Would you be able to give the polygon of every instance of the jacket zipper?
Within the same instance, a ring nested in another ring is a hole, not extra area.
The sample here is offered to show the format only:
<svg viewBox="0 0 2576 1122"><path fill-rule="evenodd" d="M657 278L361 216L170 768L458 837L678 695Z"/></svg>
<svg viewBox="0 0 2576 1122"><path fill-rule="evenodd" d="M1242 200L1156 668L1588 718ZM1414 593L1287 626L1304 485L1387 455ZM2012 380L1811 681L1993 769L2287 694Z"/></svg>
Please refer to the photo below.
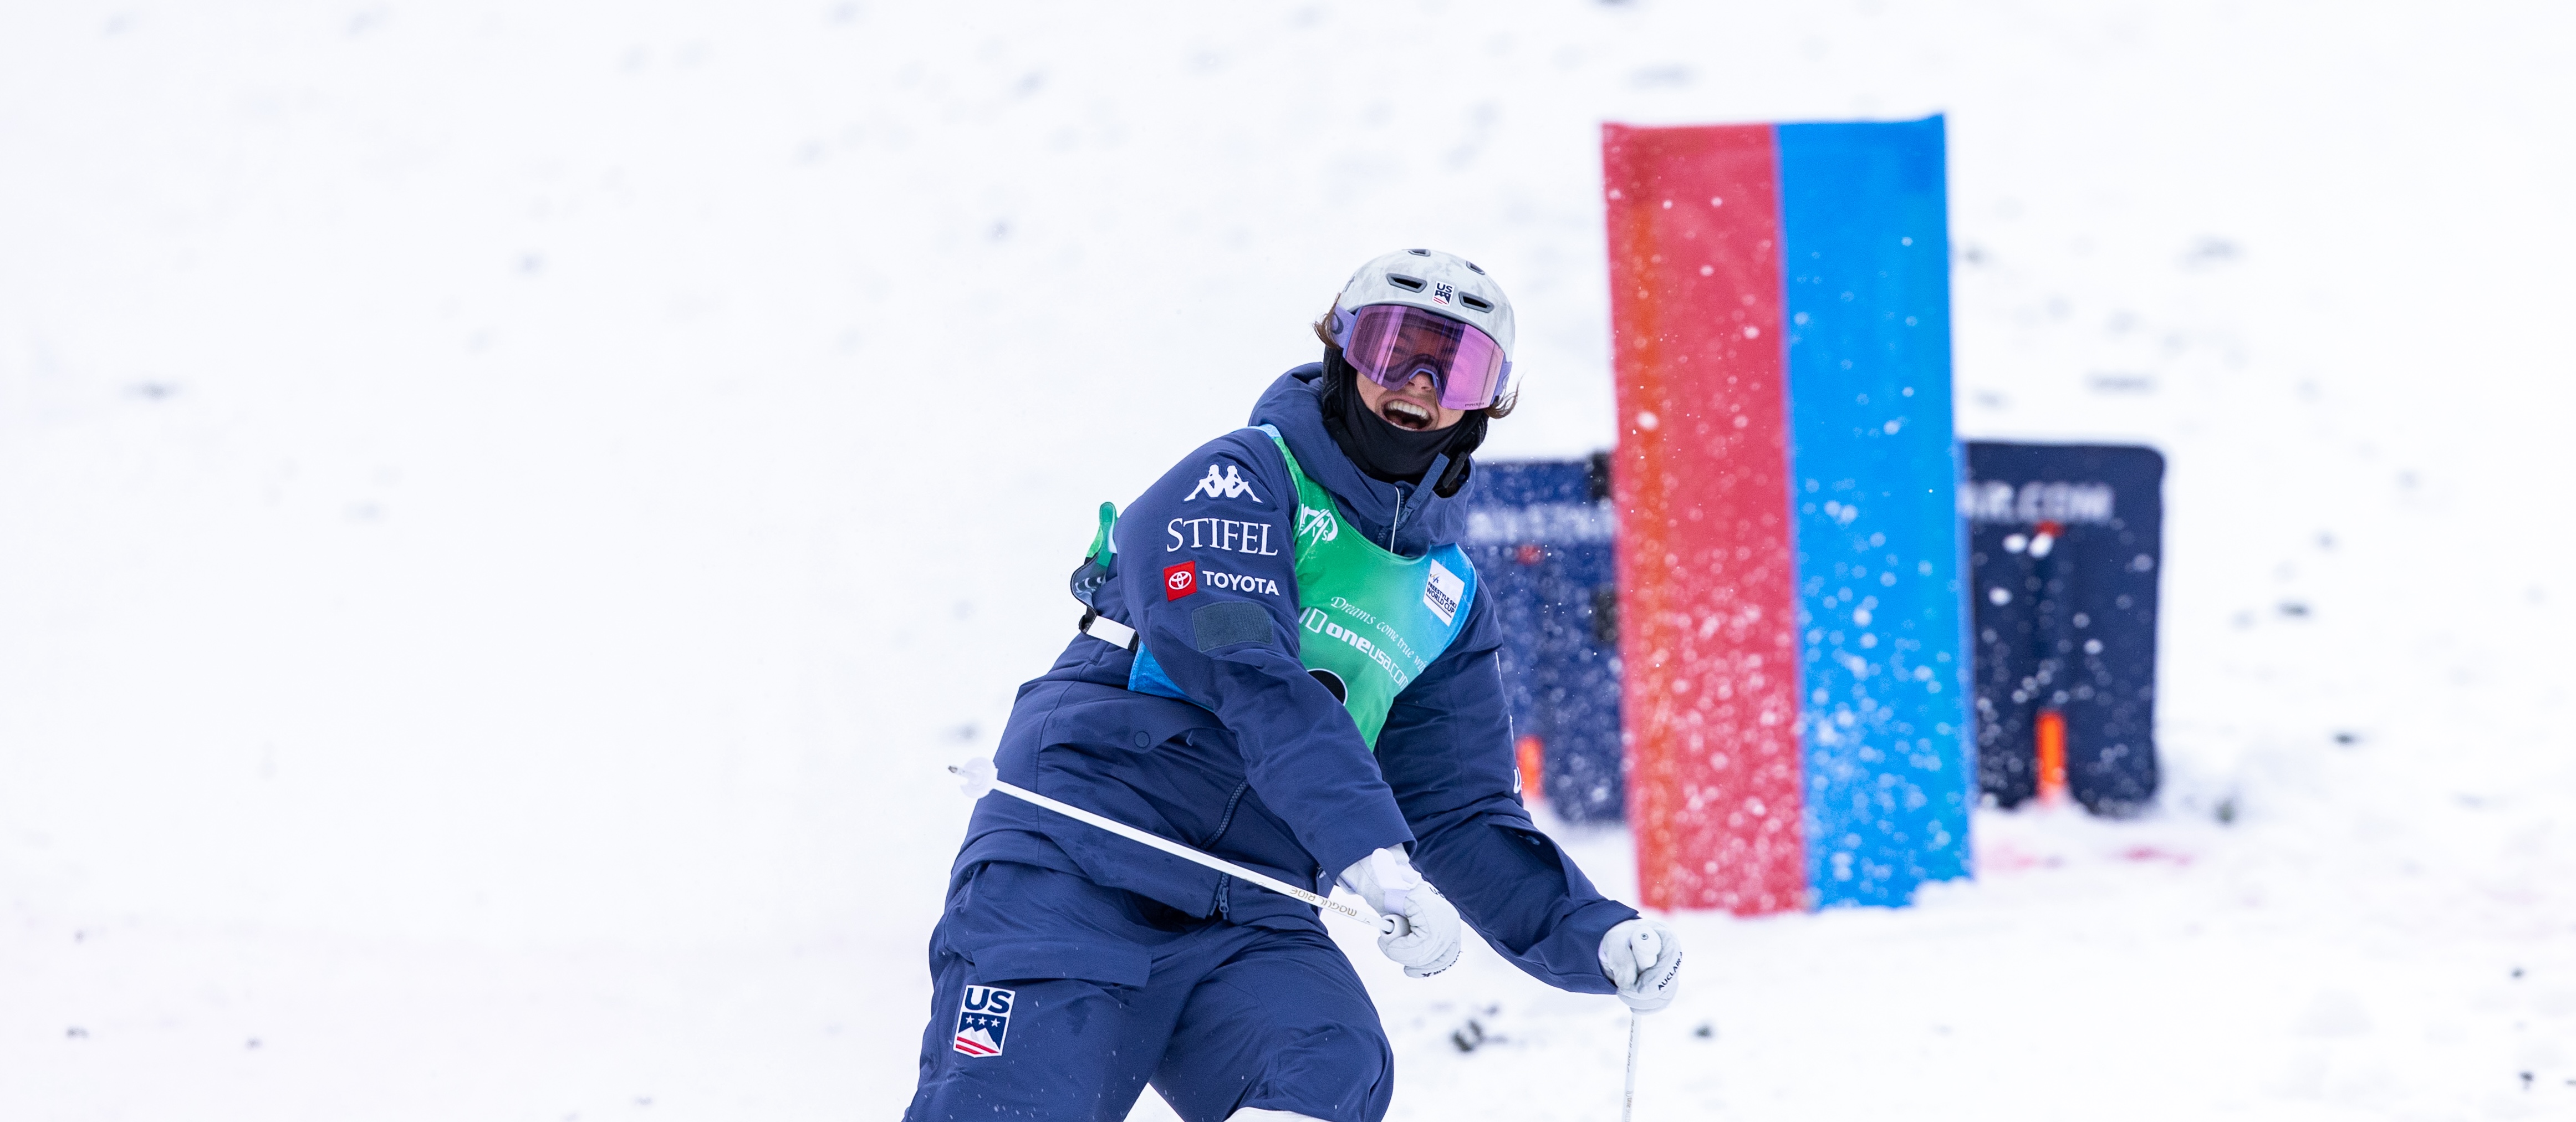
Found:
<svg viewBox="0 0 2576 1122"><path fill-rule="evenodd" d="M1398 501L1393 518L1390 523L1388 537L1384 547L1390 552L1398 552L1395 545L1397 531L1405 514L1407 503L1411 495L1409 486L1397 482Z"/></svg>
<svg viewBox="0 0 2576 1122"><path fill-rule="evenodd" d="M1212 851L1229 828L1238 806L1250 786L1248 781L1239 785L1227 801L1226 809L1216 829L1202 848ZM1216 888L1214 902L1215 914L1230 918L1230 886L1234 878L1229 875L1220 875Z"/></svg>

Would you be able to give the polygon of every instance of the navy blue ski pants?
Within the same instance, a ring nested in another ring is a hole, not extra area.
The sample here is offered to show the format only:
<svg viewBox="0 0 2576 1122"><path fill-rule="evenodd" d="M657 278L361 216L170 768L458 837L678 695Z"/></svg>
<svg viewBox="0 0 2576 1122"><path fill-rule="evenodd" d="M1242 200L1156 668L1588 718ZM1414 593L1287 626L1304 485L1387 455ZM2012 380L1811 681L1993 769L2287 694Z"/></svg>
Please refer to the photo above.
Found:
<svg viewBox="0 0 2576 1122"><path fill-rule="evenodd" d="M905 1122L987 1122L998 1119L1121 1122L1149 1082L1186 1122L1220 1122L1241 1107L1289 1111L1335 1122L1380 1122L1391 1100L1391 1053L1373 1006L1348 960L1320 929L1285 930L1190 917L1144 897L1100 886L1076 875L1011 863L987 863L957 883L929 945L936 990L920 1057L920 1082Z"/></svg>

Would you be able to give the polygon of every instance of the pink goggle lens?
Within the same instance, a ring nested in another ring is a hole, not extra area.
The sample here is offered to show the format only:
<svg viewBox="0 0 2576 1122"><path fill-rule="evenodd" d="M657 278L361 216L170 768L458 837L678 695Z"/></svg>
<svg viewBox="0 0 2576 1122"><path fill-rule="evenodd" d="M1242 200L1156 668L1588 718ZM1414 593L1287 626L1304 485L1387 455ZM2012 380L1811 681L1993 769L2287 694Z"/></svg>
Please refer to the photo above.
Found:
<svg viewBox="0 0 2576 1122"><path fill-rule="evenodd" d="M1405 305L1379 304L1343 313L1350 320L1343 341L1344 355L1358 373L1389 389L1401 388L1417 376L1430 376L1437 387L1440 406L1452 409L1480 409L1494 404L1507 385L1509 367L1498 344L1482 330L1435 312Z"/></svg>

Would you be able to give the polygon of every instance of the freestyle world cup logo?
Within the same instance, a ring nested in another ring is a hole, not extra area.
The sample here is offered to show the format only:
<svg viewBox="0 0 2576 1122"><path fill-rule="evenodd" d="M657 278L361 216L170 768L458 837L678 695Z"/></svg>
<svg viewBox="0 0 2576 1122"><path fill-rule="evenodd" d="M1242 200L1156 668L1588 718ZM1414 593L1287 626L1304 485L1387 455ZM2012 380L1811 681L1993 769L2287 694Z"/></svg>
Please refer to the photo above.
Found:
<svg viewBox="0 0 2576 1122"><path fill-rule="evenodd" d="M1310 537L1318 544L1333 541L1338 535L1338 521L1332 511L1300 505L1298 519L1298 536Z"/></svg>

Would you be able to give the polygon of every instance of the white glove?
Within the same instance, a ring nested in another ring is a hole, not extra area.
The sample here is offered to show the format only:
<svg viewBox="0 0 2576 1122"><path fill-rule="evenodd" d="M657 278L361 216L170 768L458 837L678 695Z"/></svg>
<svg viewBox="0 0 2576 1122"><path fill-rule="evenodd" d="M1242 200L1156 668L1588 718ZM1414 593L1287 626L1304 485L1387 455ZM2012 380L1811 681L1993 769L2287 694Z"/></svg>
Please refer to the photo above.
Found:
<svg viewBox="0 0 2576 1122"><path fill-rule="evenodd" d="M1620 923L1607 932L1597 953L1604 972L1617 987L1617 996L1637 1013L1652 1012L1666 1008L1677 991L1677 975L1682 955L1678 939L1668 927L1653 919L1637 918Z"/></svg>
<svg viewBox="0 0 2576 1122"><path fill-rule="evenodd" d="M1388 958L1403 965L1408 976L1419 978L1441 973L1456 963L1461 949L1460 918L1455 908L1419 877L1400 848L1388 847L1374 852L1344 871L1339 882L1358 894L1380 915L1402 915L1411 927L1404 935L1380 935L1377 945Z"/></svg>

